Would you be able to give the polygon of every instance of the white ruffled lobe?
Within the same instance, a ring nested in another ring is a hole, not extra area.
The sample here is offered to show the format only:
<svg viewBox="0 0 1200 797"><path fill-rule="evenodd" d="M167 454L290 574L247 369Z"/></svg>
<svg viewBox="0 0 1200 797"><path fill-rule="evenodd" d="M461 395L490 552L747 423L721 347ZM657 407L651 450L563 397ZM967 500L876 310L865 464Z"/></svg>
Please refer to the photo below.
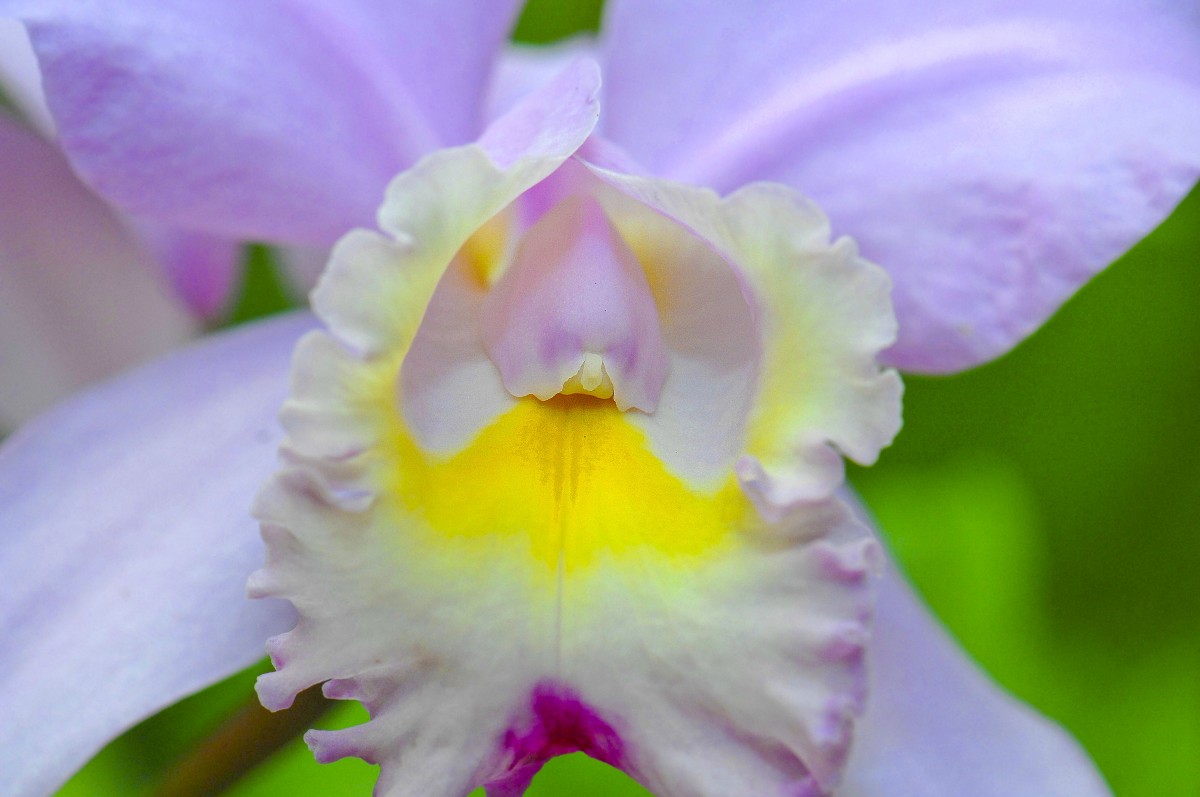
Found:
<svg viewBox="0 0 1200 797"><path fill-rule="evenodd" d="M764 183L751 184L722 199L715 192L593 168L594 172L625 199L610 204L638 238L656 241L690 230L705 243L708 258L733 263L756 326L761 363L753 381L753 404L743 417L744 436L735 469L763 515L779 521L792 509L828 497L844 481L843 456L869 466L899 431L902 383L895 370L879 368L875 356L895 340L897 329L890 302L891 282L884 271L861 258L851 238L831 239L829 222L820 209L787 187ZM663 257L645 253L643 262L663 262ZM691 263L704 258L688 252Z"/></svg>
<svg viewBox="0 0 1200 797"><path fill-rule="evenodd" d="M722 200L707 191L604 172L573 156L595 123L595 74L587 63L574 67L490 129L480 144L436 153L394 181L379 217L384 234L356 230L337 246L313 304L330 331L310 334L296 352L281 471L263 488L257 506L269 559L250 584L252 594L287 597L301 615L297 628L269 643L278 670L259 681L263 704L281 709L302 689L322 681L329 697L362 700L373 718L363 726L306 737L322 762L353 754L382 765L378 795L460 795L481 784L494 795L518 795L545 759L577 748L624 769L662 796L825 794L837 784L864 699L863 661L879 550L867 530L834 494L841 472L826 461L840 451L869 462L899 426L899 381L872 360L893 329L885 278L843 242L830 242L825 221L790 193L761 189ZM748 460L762 473L746 478Z"/></svg>

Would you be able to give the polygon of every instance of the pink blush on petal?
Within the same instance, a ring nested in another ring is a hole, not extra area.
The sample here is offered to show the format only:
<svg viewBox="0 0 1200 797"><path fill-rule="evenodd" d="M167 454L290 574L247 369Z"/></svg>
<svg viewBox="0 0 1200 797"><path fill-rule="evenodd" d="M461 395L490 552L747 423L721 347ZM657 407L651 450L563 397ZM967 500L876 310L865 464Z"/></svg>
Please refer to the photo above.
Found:
<svg viewBox="0 0 1200 797"><path fill-rule="evenodd" d="M612 397L619 408L654 412L669 368L657 308L642 266L594 199L580 194L563 200L526 232L515 260L481 306L480 329L483 346L499 371L506 388L515 397L533 395L544 401L562 392L579 392L566 387L574 375L611 379L605 398Z"/></svg>

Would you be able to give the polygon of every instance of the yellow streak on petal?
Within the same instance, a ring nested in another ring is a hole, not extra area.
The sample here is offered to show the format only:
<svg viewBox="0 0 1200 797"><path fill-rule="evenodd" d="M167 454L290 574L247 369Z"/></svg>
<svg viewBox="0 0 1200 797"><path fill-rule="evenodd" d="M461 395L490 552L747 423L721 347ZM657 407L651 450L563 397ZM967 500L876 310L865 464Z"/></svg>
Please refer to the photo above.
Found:
<svg viewBox="0 0 1200 797"><path fill-rule="evenodd" d="M506 265L509 244L511 220L511 211L505 210L493 217L471 235L461 248L460 253L469 266L471 274L481 287L490 287L500 276Z"/></svg>
<svg viewBox="0 0 1200 797"><path fill-rule="evenodd" d="M394 464L387 493L404 511L424 518L426 526L449 541L486 540L489 550L499 537L508 545L527 546L532 559L555 571L560 565L568 575L604 559L652 553L681 563L718 553L734 542L734 534L754 511L734 478L710 493L698 493L670 472L647 448L645 436L610 402L584 395L560 396L545 402L526 398L484 430L465 449L443 461L431 461L404 432L395 435L388 457Z"/></svg>

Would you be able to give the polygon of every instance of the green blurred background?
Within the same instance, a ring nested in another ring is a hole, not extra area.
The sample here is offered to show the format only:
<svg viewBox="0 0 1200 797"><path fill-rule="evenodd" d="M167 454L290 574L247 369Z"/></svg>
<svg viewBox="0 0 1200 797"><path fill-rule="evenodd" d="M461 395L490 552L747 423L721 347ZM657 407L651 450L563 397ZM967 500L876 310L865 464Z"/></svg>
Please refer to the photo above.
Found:
<svg viewBox="0 0 1200 797"><path fill-rule="evenodd" d="M1002 685L1069 728L1092 754L1117 794L1126 797L1200 796L1200 479L1200 361L1200 278L1200 192L1196 192L1164 226L1080 292L1036 335L996 363L950 378L907 378L904 430L876 467L850 473L915 584L962 644ZM172 765L252 699L253 671L231 679L152 718L110 745L60 792L72 796L148 794ZM376 768L354 760L320 766L297 738L267 759L227 793L240 797L362 797L370 793ZM535 781L530 797L617 797L648 794L619 773L577 755L554 761ZM516 36L527 41L548 41L597 24L600 2L534 1L521 20ZM246 282L230 324L295 304L275 275L268 249L251 249ZM321 721L325 728L362 721L361 711L352 705Z"/></svg>

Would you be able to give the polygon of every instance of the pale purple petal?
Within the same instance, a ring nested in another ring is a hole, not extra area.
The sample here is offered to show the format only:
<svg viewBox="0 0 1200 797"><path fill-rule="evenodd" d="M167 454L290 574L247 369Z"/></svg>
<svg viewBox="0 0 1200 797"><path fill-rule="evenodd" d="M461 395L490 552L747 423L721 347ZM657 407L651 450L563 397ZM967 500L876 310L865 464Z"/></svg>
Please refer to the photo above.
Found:
<svg viewBox="0 0 1200 797"><path fill-rule="evenodd" d="M596 125L600 112L599 99L601 76L600 67L590 57L580 57L573 60L550 80L525 97L486 129L477 143L501 169L509 169L516 161L549 157L563 157L578 150Z"/></svg>
<svg viewBox="0 0 1200 797"><path fill-rule="evenodd" d="M13 427L82 386L183 343L196 331L188 313L171 295L153 260L107 207L79 182L58 150L33 132L0 114L0 430Z"/></svg>
<svg viewBox="0 0 1200 797"><path fill-rule="evenodd" d="M227 238L150 224L139 225L140 234L153 252L177 296L200 318L214 319L231 304L236 287L242 260L242 248L238 243Z"/></svg>
<svg viewBox="0 0 1200 797"><path fill-rule="evenodd" d="M959 0L818 3L615 1L608 12L605 134L658 173L727 190L752 179L782 180L797 187L828 211L836 230L856 237L865 255L893 275L900 335L889 362L913 370L950 372L998 356L1039 326L1076 288L1153 228L1192 186L1200 170L1200 28L1194 3Z"/></svg>
<svg viewBox="0 0 1200 797"><path fill-rule="evenodd" d="M1002 691L974 665L938 625L892 566L879 586L872 643L868 649L870 694L838 797L1011 797L1015 795L1045 795L1049 797L1108 797L1110 792L1081 747L1060 728Z"/></svg>
<svg viewBox="0 0 1200 797"><path fill-rule="evenodd" d="M26 20L43 69L45 89L65 148L87 182L133 215L232 237L327 245L352 226L369 223L387 181L423 154L441 145L469 141L483 125L483 96L494 56L510 27L516 0L472 2L358 0L338 4L321 0L169 0L153 3L0 0L0 11Z"/></svg>
<svg viewBox="0 0 1200 797"><path fill-rule="evenodd" d="M584 57L595 58L597 49L591 37L578 37L551 45L510 44L501 53L494 70L486 99L486 115L489 120L498 118L511 109L522 99L550 81L572 62Z"/></svg>
<svg viewBox="0 0 1200 797"><path fill-rule="evenodd" d="M141 237L157 257L178 297L201 318L214 318L228 302L240 262L240 247L232 241L200 233L185 232L150 223L138 227ZM45 101L39 65L24 25L14 19L0 19L0 92L9 97L23 116L47 138L55 138L55 126ZM147 335L151 341L157 336Z"/></svg>
<svg viewBox="0 0 1200 797"><path fill-rule="evenodd" d="M523 0L357 0L353 5L339 0L320 0L319 5L327 6L335 18L346 17L352 5L361 6L362 31L380 54L379 68L401 78L414 104L427 119L442 145L464 144L476 138L485 126L485 98L500 49L507 42Z"/></svg>
<svg viewBox="0 0 1200 797"><path fill-rule="evenodd" d="M221 335L78 396L11 437L0 451L0 567L5 577L0 616L0 681L6 737L0 748L5 794L34 797L48 794L103 744L140 719L262 657L265 639L293 624L290 608L280 602L246 600L246 576L263 561L262 546L248 508L258 484L274 467L279 436L274 417L285 393L290 351L312 320L301 314Z"/></svg>

